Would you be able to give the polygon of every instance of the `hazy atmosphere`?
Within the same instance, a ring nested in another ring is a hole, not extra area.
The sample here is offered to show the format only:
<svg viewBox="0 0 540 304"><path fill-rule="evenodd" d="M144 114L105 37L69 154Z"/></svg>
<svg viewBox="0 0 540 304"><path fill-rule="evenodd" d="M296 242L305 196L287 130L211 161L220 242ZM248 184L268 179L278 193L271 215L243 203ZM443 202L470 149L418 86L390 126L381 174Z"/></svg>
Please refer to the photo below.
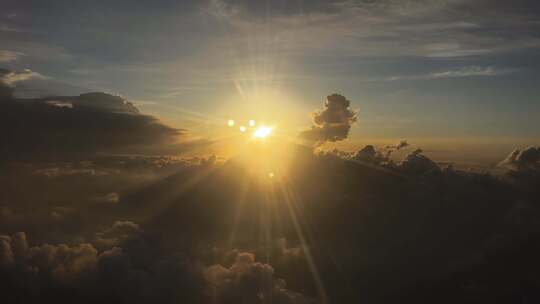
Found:
<svg viewBox="0 0 540 304"><path fill-rule="evenodd" d="M63 1L0 1L0 293L4 303L321 303L537 303L540 299L540 166L540 2L529 0L307 0Z"/></svg>

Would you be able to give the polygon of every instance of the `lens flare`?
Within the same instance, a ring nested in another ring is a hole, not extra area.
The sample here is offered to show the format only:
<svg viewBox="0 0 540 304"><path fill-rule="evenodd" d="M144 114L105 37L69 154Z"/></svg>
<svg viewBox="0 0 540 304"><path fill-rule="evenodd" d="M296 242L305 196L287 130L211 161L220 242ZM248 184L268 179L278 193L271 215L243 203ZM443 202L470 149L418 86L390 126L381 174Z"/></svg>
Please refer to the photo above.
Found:
<svg viewBox="0 0 540 304"><path fill-rule="evenodd" d="M272 128L264 126L260 126L262 127L257 128L253 134L254 137L257 138L265 138L269 136L272 132Z"/></svg>
<svg viewBox="0 0 540 304"><path fill-rule="evenodd" d="M227 124L229 127L233 127L235 125L235 121L231 119L229 119L227 123Z"/></svg>
<svg viewBox="0 0 540 304"><path fill-rule="evenodd" d="M254 120L249 120L248 124L249 124L250 127L254 127L256 123L255 122Z"/></svg>
<svg viewBox="0 0 540 304"><path fill-rule="evenodd" d="M245 126L240 126L239 128L240 132L244 133L247 129Z"/></svg>

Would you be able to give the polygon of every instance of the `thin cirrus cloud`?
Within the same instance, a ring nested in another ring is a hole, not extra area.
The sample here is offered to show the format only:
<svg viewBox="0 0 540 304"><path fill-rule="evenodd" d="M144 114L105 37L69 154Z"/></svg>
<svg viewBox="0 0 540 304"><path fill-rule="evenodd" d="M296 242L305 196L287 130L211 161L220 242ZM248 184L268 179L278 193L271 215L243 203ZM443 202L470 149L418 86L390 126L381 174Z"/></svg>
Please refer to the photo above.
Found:
<svg viewBox="0 0 540 304"><path fill-rule="evenodd" d="M288 9L270 8L263 11L252 5L240 5L226 1L213 0L206 10L207 15L218 19L236 32L243 33L263 32L278 35L280 43L280 51L291 54L307 50L311 53L320 53L347 56L416 56L432 58L447 58L480 56L512 50L540 47L540 41L531 33L537 22L531 17L507 4L499 3L500 10L495 13L488 13L487 4L478 3L474 5L466 4L461 1L423 1L419 2L385 1L371 1L367 2L337 1L324 4L306 5L296 8L284 6ZM245 35L240 35L237 39L242 40Z"/></svg>
<svg viewBox="0 0 540 304"><path fill-rule="evenodd" d="M429 73L425 74L407 75L393 76L382 79L384 81L399 81L406 80L404 81L425 80L432 80L450 78L479 77L493 77L511 74L514 73L519 72L519 70L514 68L499 68L492 66L483 67L479 66L468 66L449 70Z"/></svg>

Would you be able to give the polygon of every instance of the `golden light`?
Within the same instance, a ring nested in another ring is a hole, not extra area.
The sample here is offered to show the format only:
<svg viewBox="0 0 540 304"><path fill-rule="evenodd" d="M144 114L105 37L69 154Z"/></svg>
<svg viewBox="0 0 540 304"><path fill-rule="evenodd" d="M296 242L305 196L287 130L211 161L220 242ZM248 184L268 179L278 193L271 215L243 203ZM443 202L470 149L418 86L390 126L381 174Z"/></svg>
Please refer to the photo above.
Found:
<svg viewBox="0 0 540 304"><path fill-rule="evenodd" d="M248 124L249 124L250 127L254 127L256 123L255 122L254 120L249 120Z"/></svg>
<svg viewBox="0 0 540 304"><path fill-rule="evenodd" d="M235 125L235 121L231 119L229 119L227 123L229 127L233 127Z"/></svg>
<svg viewBox="0 0 540 304"><path fill-rule="evenodd" d="M245 126L240 126L239 128L240 132L244 133L247 129Z"/></svg>
<svg viewBox="0 0 540 304"><path fill-rule="evenodd" d="M254 137L257 138L265 138L269 136L272 132L272 127L262 126L258 128L257 128L253 134Z"/></svg>
<svg viewBox="0 0 540 304"><path fill-rule="evenodd" d="M269 172L268 175L269 178L273 178L275 176L273 172Z"/></svg>

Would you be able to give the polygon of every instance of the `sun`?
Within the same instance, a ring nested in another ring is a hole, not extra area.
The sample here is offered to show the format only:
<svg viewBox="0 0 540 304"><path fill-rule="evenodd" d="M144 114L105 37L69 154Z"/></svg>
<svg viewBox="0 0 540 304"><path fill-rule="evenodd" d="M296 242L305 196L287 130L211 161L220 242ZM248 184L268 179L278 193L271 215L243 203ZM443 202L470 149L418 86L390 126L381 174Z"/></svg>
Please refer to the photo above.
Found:
<svg viewBox="0 0 540 304"><path fill-rule="evenodd" d="M253 136L253 137L258 138L265 138L272 134L272 128L270 127L264 126L260 126L254 131Z"/></svg>

